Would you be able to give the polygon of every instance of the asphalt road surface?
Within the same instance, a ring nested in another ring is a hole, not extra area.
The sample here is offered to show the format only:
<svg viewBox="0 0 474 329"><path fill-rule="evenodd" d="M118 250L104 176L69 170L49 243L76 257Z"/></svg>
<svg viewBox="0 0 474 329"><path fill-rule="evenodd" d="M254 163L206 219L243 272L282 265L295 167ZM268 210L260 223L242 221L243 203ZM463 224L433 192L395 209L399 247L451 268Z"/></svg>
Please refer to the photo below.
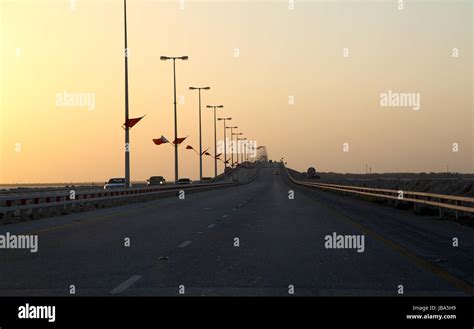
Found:
<svg viewBox="0 0 474 329"><path fill-rule="evenodd" d="M176 197L28 222L0 226L0 234L38 234L39 250L34 254L28 250L0 249L0 295L34 296L39 295L69 295L72 284L77 295L171 295L209 295L286 296L294 290L294 295L337 296L398 296L402 291L405 296L455 296L472 294L474 279L474 229L459 224L425 216L416 216L405 210L399 210L335 194L293 186L281 168L281 175L274 175L274 164L267 164L254 182L244 185L187 195L183 201ZM364 235L364 251L359 253L356 249L333 249L325 247L326 235ZM453 247L453 238L457 238L459 246ZM289 198L290 190L294 190L294 199ZM125 246L126 238L130 238L130 246Z"/></svg>

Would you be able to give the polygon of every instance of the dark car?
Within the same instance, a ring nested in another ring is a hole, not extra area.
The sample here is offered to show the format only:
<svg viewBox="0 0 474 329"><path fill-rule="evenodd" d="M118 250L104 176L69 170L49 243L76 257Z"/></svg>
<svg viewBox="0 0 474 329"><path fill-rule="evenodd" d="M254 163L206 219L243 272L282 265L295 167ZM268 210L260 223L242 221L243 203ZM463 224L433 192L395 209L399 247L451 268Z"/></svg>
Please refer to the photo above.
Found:
<svg viewBox="0 0 474 329"><path fill-rule="evenodd" d="M147 180L147 184L148 186L155 185L165 185L166 183L166 181L164 177L162 176L152 176Z"/></svg>
<svg viewBox="0 0 474 329"><path fill-rule="evenodd" d="M191 180L188 178L182 178L178 179L178 185L181 185L192 184L192 180Z"/></svg>
<svg viewBox="0 0 474 329"><path fill-rule="evenodd" d="M126 187L125 178L112 178L104 185L104 189L125 188Z"/></svg>

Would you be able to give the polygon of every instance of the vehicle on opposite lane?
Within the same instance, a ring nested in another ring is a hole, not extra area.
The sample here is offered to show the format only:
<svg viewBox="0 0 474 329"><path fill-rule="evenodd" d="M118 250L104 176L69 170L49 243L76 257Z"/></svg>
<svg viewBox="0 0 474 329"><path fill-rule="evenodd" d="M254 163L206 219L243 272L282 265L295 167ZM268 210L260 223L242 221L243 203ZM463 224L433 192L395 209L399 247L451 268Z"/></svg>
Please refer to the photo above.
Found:
<svg viewBox="0 0 474 329"><path fill-rule="evenodd" d="M165 185L166 183L166 179L162 176L152 176L147 180L147 184L148 186L155 185Z"/></svg>
<svg viewBox="0 0 474 329"><path fill-rule="evenodd" d="M125 188L126 186L125 178L112 178L104 185L104 189L110 189L121 188ZM130 185L131 187L131 184Z"/></svg>

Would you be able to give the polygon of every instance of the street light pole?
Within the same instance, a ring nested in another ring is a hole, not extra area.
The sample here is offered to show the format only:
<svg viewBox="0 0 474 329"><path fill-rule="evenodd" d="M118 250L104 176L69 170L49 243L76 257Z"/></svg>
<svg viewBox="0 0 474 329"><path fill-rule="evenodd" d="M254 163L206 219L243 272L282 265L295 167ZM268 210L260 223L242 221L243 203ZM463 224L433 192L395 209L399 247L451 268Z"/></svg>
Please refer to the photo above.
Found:
<svg viewBox="0 0 474 329"><path fill-rule="evenodd" d="M239 163L239 140L238 136L243 135L243 133L241 132L237 133L232 134L238 137L236 137L237 148L237 152L236 156L237 164Z"/></svg>
<svg viewBox="0 0 474 329"><path fill-rule="evenodd" d="M124 0L124 34L125 48L124 52L125 58L125 186L128 188L130 185L130 156L129 135L129 129L128 125L129 117L129 109L128 86L128 61L127 38L127 25L126 0Z"/></svg>
<svg viewBox="0 0 474 329"><path fill-rule="evenodd" d="M218 118L218 121L224 121L224 170L227 166L227 153L226 134L226 129L227 129L226 125L226 121L228 120L232 120L232 118L230 117L226 118Z"/></svg>
<svg viewBox="0 0 474 329"><path fill-rule="evenodd" d="M250 157L251 157L249 153L249 151L253 151L254 149L253 145L251 145L253 143L249 143L251 144L249 145L248 146L247 153L246 158L247 156L246 161L250 161Z"/></svg>
<svg viewBox="0 0 474 329"><path fill-rule="evenodd" d="M239 146L240 142L238 141L244 141L248 139L246 138L237 138L238 155L237 158L239 162L239 153L240 155L240 161L241 159L240 163L243 163L243 151L244 145L240 145L242 146L242 152L239 152ZM242 134L241 132L240 134Z"/></svg>
<svg viewBox="0 0 474 329"><path fill-rule="evenodd" d="M210 90L210 87L189 87L190 90L198 90L199 96L199 148L200 172L200 181L202 182L203 175L202 174L202 138L201 119L201 90Z"/></svg>
<svg viewBox="0 0 474 329"><path fill-rule="evenodd" d="M238 154L237 160L240 165L242 163L242 159L241 155L243 151L243 147L242 140L241 138L237 138Z"/></svg>
<svg viewBox="0 0 474 329"><path fill-rule="evenodd" d="M243 162L247 162L247 146L248 148L247 140L244 144L244 155Z"/></svg>
<svg viewBox="0 0 474 329"><path fill-rule="evenodd" d="M218 108L222 108L225 106L221 105L207 105L207 108L213 108L214 110L214 132L215 142L214 153L215 171L215 178L217 178L217 156L216 158L217 152L217 140L216 119L216 109Z"/></svg>
<svg viewBox="0 0 474 329"><path fill-rule="evenodd" d="M173 69L174 89L174 139L175 143L174 147L175 155L175 183L177 183L179 178L179 174L178 155L178 145L176 141L178 137L177 126L177 105L176 84L176 72L175 59L173 59Z"/></svg>
<svg viewBox="0 0 474 329"><path fill-rule="evenodd" d="M173 67L174 89L174 128L175 142L178 137L177 128L177 111L176 90L176 70L175 63L176 59L184 60L188 60L188 56L172 57L165 56L161 56L160 59L164 61L167 60L173 60ZM174 146L175 148L175 182L177 185L178 177L178 145L176 142Z"/></svg>
<svg viewBox="0 0 474 329"><path fill-rule="evenodd" d="M231 167L233 167L234 159L234 154L233 156L234 151L233 144L233 129L237 129L238 127L236 126L232 126L234 127L228 127L226 128L231 130L231 147L232 145L231 150Z"/></svg>

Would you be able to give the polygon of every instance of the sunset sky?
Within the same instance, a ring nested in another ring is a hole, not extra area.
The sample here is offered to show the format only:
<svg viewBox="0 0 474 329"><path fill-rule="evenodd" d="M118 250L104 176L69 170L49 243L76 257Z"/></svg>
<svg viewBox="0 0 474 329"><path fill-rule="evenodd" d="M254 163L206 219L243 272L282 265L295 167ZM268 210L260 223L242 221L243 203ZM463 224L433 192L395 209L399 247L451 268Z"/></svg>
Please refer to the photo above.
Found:
<svg viewBox="0 0 474 329"><path fill-rule="evenodd" d="M295 1L294 10L289 10L288 1L185 1L183 10L179 1L128 0L129 78L130 117L147 116L131 130L131 180L143 180L153 175L162 175L171 181L174 177L174 152L170 145L155 146L151 139L163 136L173 140L173 80L172 63L158 60L161 55L175 56L188 55L189 61L177 63L178 96L184 96L184 104L178 104L179 137L189 136L180 149L180 176L196 179L199 173L198 155L185 149L186 144L198 148L198 93L187 90L189 86L211 86L211 91L203 91L203 147L213 149L213 114L205 104L224 104L219 116L233 117L231 125L237 125L247 138L265 146L271 159L284 157L290 167L301 170L314 165L319 171L364 172L366 163L376 172L433 172L445 171L474 172L473 115L473 1L405 1L403 10L398 10L398 1ZM69 0L0 0L0 183L77 182L103 182L109 177L124 177L124 65L123 2L112 0L76 0L74 9ZM408 107L380 107L380 94L390 91L420 94L421 109L416 112ZM65 91L72 93L94 93L96 108L56 106L56 96ZM213 176L213 160L204 158L204 176ZM223 124L218 121L218 138L223 139ZM459 152L453 152L453 143L459 143ZM349 153L343 150L344 142L349 144ZM458 57L453 57L453 47L458 49ZM344 58L344 48L348 48L349 56Z"/></svg>

